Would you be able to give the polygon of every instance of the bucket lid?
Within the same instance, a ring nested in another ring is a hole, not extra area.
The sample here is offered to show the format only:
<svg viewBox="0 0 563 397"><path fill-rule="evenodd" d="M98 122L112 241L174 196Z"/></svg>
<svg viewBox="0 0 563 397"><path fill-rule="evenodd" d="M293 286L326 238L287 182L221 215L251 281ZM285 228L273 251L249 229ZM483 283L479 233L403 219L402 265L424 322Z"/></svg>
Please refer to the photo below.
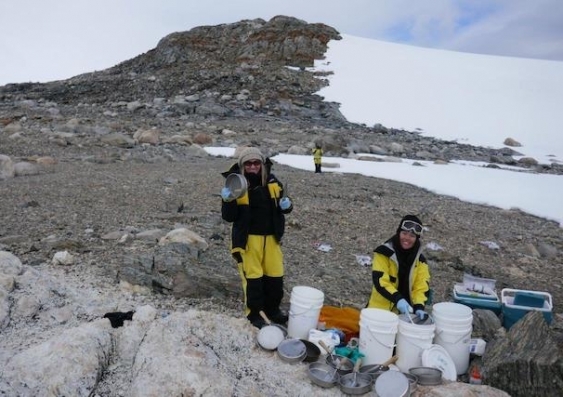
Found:
<svg viewBox="0 0 563 397"><path fill-rule="evenodd" d="M303 299L307 300L319 301L322 303L324 300L324 294L322 291L312 287L306 286L296 286L292 288L291 297L298 300Z"/></svg>
<svg viewBox="0 0 563 397"><path fill-rule="evenodd" d="M459 303L453 302L440 302L432 305L432 316L441 316L452 319L465 318L472 317L472 309L465 305Z"/></svg>
<svg viewBox="0 0 563 397"><path fill-rule="evenodd" d="M457 381L457 370L453 361L449 354L441 345L433 344L430 348L426 349L422 352L422 365L426 367L430 367L439 369L442 371L442 375L444 379L452 381Z"/></svg>
<svg viewBox="0 0 563 397"><path fill-rule="evenodd" d="M280 343L277 348L277 352L280 358L284 361L292 363L299 362L303 361L307 355L307 349L303 341L299 339L286 339Z"/></svg>
<svg viewBox="0 0 563 397"><path fill-rule="evenodd" d="M409 382L407 377L402 373L398 371L386 371L378 376L375 382L375 389L377 396L382 397L403 397L408 395L409 391Z"/></svg>
<svg viewBox="0 0 563 397"><path fill-rule="evenodd" d="M259 345L263 348L267 350L275 350L278 346L285 338L283 331L279 328L273 325L268 325L261 328L258 332L257 337L257 341Z"/></svg>
<svg viewBox="0 0 563 397"><path fill-rule="evenodd" d="M360 321L374 322L379 323L385 323L385 325L391 324L398 325L399 319L398 315L391 311L377 308L365 308L360 311Z"/></svg>

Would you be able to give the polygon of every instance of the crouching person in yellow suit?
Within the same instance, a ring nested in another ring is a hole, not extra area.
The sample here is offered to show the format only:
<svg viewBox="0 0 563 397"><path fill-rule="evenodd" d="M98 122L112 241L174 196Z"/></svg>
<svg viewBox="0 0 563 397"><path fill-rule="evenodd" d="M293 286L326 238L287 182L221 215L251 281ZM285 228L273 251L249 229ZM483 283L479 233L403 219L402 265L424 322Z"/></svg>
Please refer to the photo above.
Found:
<svg viewBox="0 0 563 397"><path fill-rule="evenodd" d="M414 313L422 319L426 317L425 306L428 301L430 292L430 277L429 268L423 254L420 240L423 230L422 223L419 218L413 215L407 215L402 218L395 234L383 244L375 249L372 268L372 291L368 307L384 309L403 314Z"/></svg>

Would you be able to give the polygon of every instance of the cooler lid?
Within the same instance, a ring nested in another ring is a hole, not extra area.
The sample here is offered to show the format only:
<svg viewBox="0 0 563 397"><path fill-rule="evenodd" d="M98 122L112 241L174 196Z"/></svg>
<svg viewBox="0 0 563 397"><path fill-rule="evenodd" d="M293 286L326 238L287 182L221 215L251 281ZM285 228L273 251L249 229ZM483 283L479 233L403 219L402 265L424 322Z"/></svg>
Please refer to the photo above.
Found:
<svg viewBox="0 0 563 397"><path fill-rule="evenodd" d="M442 375L444 379L452 381L457 381L457 371L454 363L449 354L441 345L433 344L430 348L426 349L422 352L422 365L426 367L431 367L439 369L442 371Z"/></svg>

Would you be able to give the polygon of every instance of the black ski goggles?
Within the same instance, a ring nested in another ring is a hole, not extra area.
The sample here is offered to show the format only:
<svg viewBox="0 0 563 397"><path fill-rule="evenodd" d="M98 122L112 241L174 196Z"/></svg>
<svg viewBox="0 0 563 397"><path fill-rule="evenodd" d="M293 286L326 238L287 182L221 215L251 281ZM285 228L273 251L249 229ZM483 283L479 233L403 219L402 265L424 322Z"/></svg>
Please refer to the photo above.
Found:
<svg viewBox="0 0 563 397"><path fill-rule="evenodd" d="M401 226L401 230L410 232L418 236L422 236L423 229L422 225L416 222L410 220L406 220L402 222Z"/></svg>

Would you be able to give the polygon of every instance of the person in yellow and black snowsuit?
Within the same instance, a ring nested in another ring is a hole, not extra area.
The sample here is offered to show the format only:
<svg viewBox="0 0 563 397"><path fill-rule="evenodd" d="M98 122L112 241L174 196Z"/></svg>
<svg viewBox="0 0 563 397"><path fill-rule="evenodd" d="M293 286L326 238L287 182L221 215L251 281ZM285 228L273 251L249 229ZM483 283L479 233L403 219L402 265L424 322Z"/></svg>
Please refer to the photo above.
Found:
<svg viewBox="0 0 563 397"><path fill-rule="evenodd" d="M407 215L402 218L395 235L375 249L372 265L372 274L373 284L371 296L367 307L384 309L403 314L414 313L422 319L426 317L425 307L430 293L430 277L429 268L422 252L420 240L423 230L423 225L419 218L413 215Z"/></svg>
<svg viewBox="0 0 563 397"><path fill-rule="evenodd" d="M247 192L236 200L226 186L222 190L222 217L226 222L233 222L231 240L231 253L237 264L242 281L245 304L245 314L250 322L260 329L265 323L259 313L263 310L272 322L286 324L289 317L280 308L283 295L283 278L284 274L283 257L280 243L285 231L285 215L294 209L289 197L284 196L283 185L270 171L272 164L269 158L265 158L258 148L248 147L240 152L238 162L222 175L226 178L230 173L240 173L246 177L248 185Z"/></svg>
<svg viewBox="0 0 563 397"><path fill-rule="evenodd" d="M315 167L315 173L321 173L322 158L323 152L321 145L317 143L314 149L312 149L313 156Z"/></svg>

